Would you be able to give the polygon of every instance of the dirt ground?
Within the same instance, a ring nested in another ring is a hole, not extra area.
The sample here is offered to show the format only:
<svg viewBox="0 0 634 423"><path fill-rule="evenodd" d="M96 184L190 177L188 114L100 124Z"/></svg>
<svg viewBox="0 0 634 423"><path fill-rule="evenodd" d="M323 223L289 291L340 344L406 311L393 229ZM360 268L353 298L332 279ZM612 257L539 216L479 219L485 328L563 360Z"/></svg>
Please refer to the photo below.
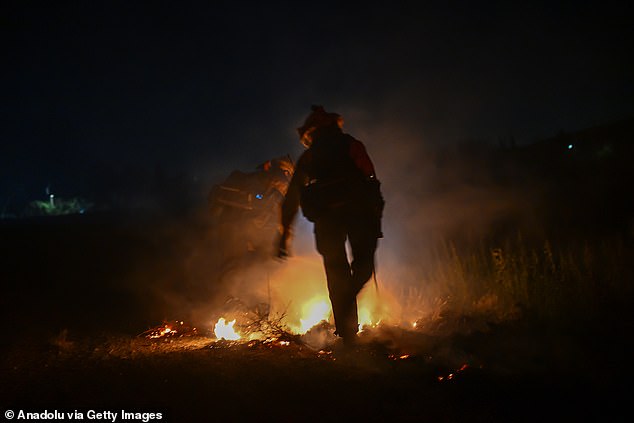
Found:
<svg viewBox="0 0 634 423"><path fill-rule="evenodd" d="M150 294L139 277L152 274L159 283L177 279L184 269L175 267L175 251L183 250L182 239L169 230L157 230L157 221L99 217L85 219L65 218L7 222L1 224L2 284L2 323L0 378L0 399L4 421L8 410L82 412L87 421L88 410L160 413L162 422L227 421L423 421L438 422L547 421L581 419L588 421L624 421L631 412L627 403L632 373L631 311L615 310L601 322L582 322L577 327L545 325L526 316L510 322L477 322L465 330L449 330L465 323L445 321L448 330L429 333L386 328L361 334L359 347L351 350L334 345L319 349L306 346L300 338L289 338L287 345L276 342L234 343L214 340L206 330L190 336L153 339L137 335L167 318L170 302Z"/></svg>

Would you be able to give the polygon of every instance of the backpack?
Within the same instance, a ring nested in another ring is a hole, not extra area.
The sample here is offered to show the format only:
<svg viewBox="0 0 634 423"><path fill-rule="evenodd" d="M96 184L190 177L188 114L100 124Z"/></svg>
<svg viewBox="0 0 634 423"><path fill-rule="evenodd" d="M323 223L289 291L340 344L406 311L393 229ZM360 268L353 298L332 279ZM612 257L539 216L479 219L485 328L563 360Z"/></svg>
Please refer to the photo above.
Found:
<svg viewBox="0 0 634 423"><path fill-rule="evenodd" d="M300 206L305 217L312 222L325 218L352 218L364 221L376 231L378 237L382 237L380 226L384 204L379 181L373 178L369 179L357 168L349 154L350 146L353 139L350 135L340 133L312 146L311 157L308 173L310 182L302 188L300 195Z"/></svg>

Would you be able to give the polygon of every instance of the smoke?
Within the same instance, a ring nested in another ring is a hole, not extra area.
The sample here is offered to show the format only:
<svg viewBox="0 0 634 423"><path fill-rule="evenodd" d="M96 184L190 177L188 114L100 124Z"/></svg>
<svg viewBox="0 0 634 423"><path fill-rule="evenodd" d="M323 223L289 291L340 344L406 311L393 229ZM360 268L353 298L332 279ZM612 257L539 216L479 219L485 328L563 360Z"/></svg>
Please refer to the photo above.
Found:
<svg viewBox="0 0 634 423"><path fill-rule="evenodd" d="M491 159L491 149L483 144L461 144L448 142L442 146L432 140L438 133L428 134L421 125L406 125L402 119L389 113L342 107L339 111L345 118L344 130L364 142L374 163L386 202L383 224L384 237L380 240L376 256L377 284L370 280L359 298L360 317L365 313L371 315L373 321L409 325L421 318L436 314L448 292L449 280L429 277L430 269L438 266L438 247L453 243L467 243L493 237L502 223L518 230L530 220L531 194L511 189L496 171L505 164ZM221 231L232 235L220 235L214 229L206 210L202 210L188 220L169 224L159 231L169 245L165 261L153 269L144 266L145 277L152 273L150 290L165 318L187 318L197 324L209 325L223 313L231 311L236 299L249 308L265 303L271 316L284 315L289 326L298 327L302 314L302 305L316 297L328 298L321 258L315 250L311 224L298 214L292 248L293 255L286 263L273 260L274 233L268 233L262 241L266 247L257 254L227 258L224 250L236 248L229 245L229 237L240 242L251 235L239 226L224 227ZM270 157L262 157L258 162L279 155L280 151L270 151ZM139 283L145 289L148 283Z"/></svg>
<svg viewBox="0 0 634 423"><path fill-rule="evenodd" d="M389 111L369 112L352 109L342 112L346 121L345 130L364 142L374 163L386 202L383 223L384 238L380 240L376 256L379 287L383 287L380 302L393 301L388 307L393 320L405 326L422 319L433 319L453 313L476 311L486 313L493 311L499 315L513 313L506 304L478 285L487 274L469 274L464 265L477 255L477 271L490 266L491 249L506 246L510 239L524 238L524 248L527 242L542 243L545 238L543 223L539 224L538 207L542 187L535 184L515 154L519 151L505 150L498 145L469 139L468 134L459 134L459 130L439 142L438 125L408 124L406 119ZM486 280L481 285L494 283ZM485 297L491 301L481 301Z"/></svg>

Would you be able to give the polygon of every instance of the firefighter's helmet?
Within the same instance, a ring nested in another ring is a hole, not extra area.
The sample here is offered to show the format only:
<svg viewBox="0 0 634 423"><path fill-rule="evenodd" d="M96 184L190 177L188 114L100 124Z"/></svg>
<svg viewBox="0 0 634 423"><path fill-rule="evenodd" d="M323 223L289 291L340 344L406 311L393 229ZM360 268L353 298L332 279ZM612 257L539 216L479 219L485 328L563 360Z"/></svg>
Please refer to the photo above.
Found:
<svg viewBox="0 0 634 423"><path fill-rule="evenodd" d="M306 119L303 125L297 129L301 141L304 146L308 148L312 145L312 139L311 135L316 129L327 126L336 125L341 129L343 126L343 119L339 114L326 112L323 106L315 105L311 106L312 111Z"/></svg>

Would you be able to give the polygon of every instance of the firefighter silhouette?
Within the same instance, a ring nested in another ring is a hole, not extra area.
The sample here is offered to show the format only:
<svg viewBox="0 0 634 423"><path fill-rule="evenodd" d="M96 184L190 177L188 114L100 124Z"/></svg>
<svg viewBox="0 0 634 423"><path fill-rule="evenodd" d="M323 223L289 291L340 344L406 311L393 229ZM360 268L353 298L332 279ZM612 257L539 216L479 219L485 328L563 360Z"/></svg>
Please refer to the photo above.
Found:
<svg viewBox="0 0 634 423"><path fill-rule="evenodd" d="M312 112L298 132L301 141L307 149L299 158L282 207L282 232L279 238L278 257L287 257L293 222L300 207L304 216L313 223L317 250L322 255L337 334L342 337L346 345L355 343L358 328L357 295L374 273L374 258L378 238L382 237L381 222L384 203L373 164L363 143L342 131L343 120L339 114L326 112L322 106L312 106ZM345 242L349 242L353 262L348 261Z"/></svg>
<svg viewBox="0 0 634 423"><path fill-rule="evenodd" d="M286 193L293 171L293 163L289 156L285 156L266 161L257 167L255 171L251 172L234 171L220 184L215 185L211 190L208 197L208 204L212 222L212 227L218 240L218 250L224 260L236 259L248 253L256 253L269 254L272 248L271 241L279 226L279 217L281 204Z"/></svg>

